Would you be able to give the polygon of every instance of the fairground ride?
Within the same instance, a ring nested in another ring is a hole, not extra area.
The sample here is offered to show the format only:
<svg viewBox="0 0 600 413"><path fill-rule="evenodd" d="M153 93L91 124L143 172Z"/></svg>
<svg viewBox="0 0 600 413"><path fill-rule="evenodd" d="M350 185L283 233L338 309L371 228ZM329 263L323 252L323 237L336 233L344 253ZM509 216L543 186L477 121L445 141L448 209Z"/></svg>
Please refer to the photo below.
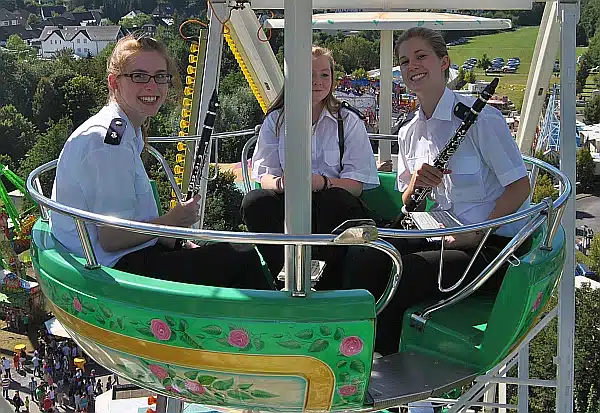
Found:
<svg viewBox="0 0 600 413"><path fill-rule="evenodd" d="M175 177L158 151L151 151L165 167L177 200L184 199L178 181L186 189L200 126L217 83L224 36L237 46L251 86L264 108L286 80L286 234L225 232L160 226L89 213L54 202L40 191L39 176L56 167L56 160L40 166L27 178L27 189L42 208L42 216L32 231L33 261L41 285L57 318L80 346L98 362L132 382L161 395L158 411L182 412L183 402L203 404L219 410L320 411L375 411L424 399L450 406L450 411L463 411L469 406L508 407L527 412L529 385L556 387L556 411L565 413L573 410L574 258L574 201L570 183L575 177L575 113L575 29L579 7L578 1L547 1L525 97L519 143L527 163L531 165L533 182L539 169L549 172L560 184L560 196L553 202L550 198L523 211L493 221L451 229L421 231L388 229L362 226L337 234L311 234L310 141L310 85L312 29L336 25L336 15L313 17L313 10L355 7L387 13L399 9L422 9L422 2L415 0L323 0L303 1L264 0L240 1L210 0L209 22L190 58L188 99L181 136L157 138L153 142L179 142L180 175ZM150 235L199 240L286 244L285 287L283 291L242 290L183 284L146 278L97 265L85 222L112 226ZM373 360L374 320L394 293L402 272L402 259L392 245L378 237L421 237L450 235L479 230L489 233L496 227L519 220L528 221L502 252L473 282L456 286L454 294L443 301L422 303L405 313L401 345L396 354ZM394 263L388 287L382 297L372 297L367 291L311 291L309 245L360 245L384 250ZM561 48L561 158L561 171L529 156L533 138L529 121L539 119L540 97L548 86L547 61L555 58L559 33ZM413 26L450 27L450 20L428 18L420 13L406 18L407 26L350 20L337 26L381 29L381 80L380 131L389 132L391 117L392 30ZM528 345L532 337L558 314L557 380L539 380L528 378ZM285 77L273 68L273 57L264 46L253 49L234 35L256 37L264 34L252 10L285 9ZM48 213L64 213L75 219L85 257L74 256L53 239L47 224ZM363 195L366 203L384 217L397 214L402 198L393 189L393 174L380 174L382 186ZM531 9L531 0L432 0L427 6L436 9ZM510 264L496 299L485 300L475 292L506 260ZM497 383L519 384L518 407L492 401L489 390ZM375 135L389 145L380 145L380 159L390 159L389 136ZM253 135L254 130L213 135L213 143L230 136ZM550 296L558 288L559 308L544 310ZM465 384L473 385L456 400L447 394ZM527 239L532 241L528 252L515 258L516 249ZM504 376L518 362L519 378ZM236 18L248 20L236 26ZM252 61L266 65L261 70Z"/></svg>

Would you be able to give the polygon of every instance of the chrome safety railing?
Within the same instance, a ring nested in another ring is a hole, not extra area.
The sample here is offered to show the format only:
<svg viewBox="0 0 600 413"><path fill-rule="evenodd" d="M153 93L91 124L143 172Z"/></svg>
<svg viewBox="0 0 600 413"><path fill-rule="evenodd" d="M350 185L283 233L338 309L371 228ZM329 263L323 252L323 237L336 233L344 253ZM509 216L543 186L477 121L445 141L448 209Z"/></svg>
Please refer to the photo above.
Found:
<svg viewBox="0 0 600 413"><path fill-rule="evenodd" d="M327 246L342 245L363 245L377 249L388 255L394 264L385 294L377 300L375 308L377 315L387 306L394 294L399 283L402 271L402 262L398 251L388 242L377 238L377 229L373 227L357 227L349 228L341 234L311 234L301 235L203 230L162 225L140 222L102 215L67 206L46 197L42 191L39 176L57 167L57 160L46 163L33 170L27 178L26 187L35 202L39 204L42 211L42 217L47 218L49 211L66 215L74 219L86 260L86 267L91 268L99 267L86 223L112 227L137 233L158 237L180 238L204 241L230 242L244 244L266 244L306 246L313 245ZM292 283L292 296L301 297L309 296L309 292L304 290L306 284L303 279L311 274L300 274L300 278ZM159 155L159 161L164 165L162 157L158 151L152 151L155 156Z"/></svg>

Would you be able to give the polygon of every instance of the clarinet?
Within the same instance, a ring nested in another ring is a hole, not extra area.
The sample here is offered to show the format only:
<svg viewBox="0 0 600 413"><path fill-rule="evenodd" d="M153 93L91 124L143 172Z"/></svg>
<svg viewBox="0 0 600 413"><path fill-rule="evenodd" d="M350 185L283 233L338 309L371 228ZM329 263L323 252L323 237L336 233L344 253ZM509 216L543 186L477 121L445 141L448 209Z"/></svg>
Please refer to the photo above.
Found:
<svg viewBox="0 0 600 413"><path fill-rule="evenodd" d="M443 170L447 169L450 160L464 139L469 129L475 122L479 114L494 93L500 78L494 78L489 85L486 86L474 103L460 125L455 132L454 136L450 138L434 160L433 165L436 169ZM417 209L434 188L430 187L417 187L414 191L410 198L404 206L392 225L392 228L407 228L402 223L409 214Z"/></svg>
<svg viewBox="0 0 600 413"><path fill-rule="evenodd" d="M209 102L207 112L204 121L196 157L194 162L189 184L188 186L187 199L190 199L199 191L200 187L201 175L207 161L208 155L207 157L211 137L214 127L217 112L219 105L216 88L213 92Z"/></svg>

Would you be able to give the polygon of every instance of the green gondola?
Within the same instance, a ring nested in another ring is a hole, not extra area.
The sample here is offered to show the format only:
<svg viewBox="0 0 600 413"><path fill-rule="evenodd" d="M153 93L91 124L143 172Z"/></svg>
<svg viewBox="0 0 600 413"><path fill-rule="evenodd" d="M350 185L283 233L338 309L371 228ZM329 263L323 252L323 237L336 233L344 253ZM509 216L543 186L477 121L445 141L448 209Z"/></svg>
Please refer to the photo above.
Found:
<svg viewBox="0 0 600 413"><path fill-rule="evenodd" d="M54 314L81 347L99 363L134 383L162 394L209 406L243 409L286 411L328 411L375 410L444 393L470 381L505 357L532 327L541 314L562 273L565 239L563 228L558 226L549 249L543 248L550 226L542 204L529 208L533 215L528 227L533 240L531 248L517 266L510 266L496 300L471 295L458 303L434 312L424 325L418 326L407 312L399 353L373 361L375 298L363 290L313 292L308 299L292 298L287 292L241 290L182 284L147 278L104 267L89 268L84 258L75 256L54 240L44 219L37 221L32 234L32 260L41 285ZM40 172L52 168L53 162L34 170L28 180L30 193L41 205L58 208L35 190L31 182ZM383 179L384 185L365 198L399 197L389 180ZM554 203L558 208L566 199L566 192ZM413 311L420 312L427 302ZM428 377L418 377L433 371Z"/></svg>

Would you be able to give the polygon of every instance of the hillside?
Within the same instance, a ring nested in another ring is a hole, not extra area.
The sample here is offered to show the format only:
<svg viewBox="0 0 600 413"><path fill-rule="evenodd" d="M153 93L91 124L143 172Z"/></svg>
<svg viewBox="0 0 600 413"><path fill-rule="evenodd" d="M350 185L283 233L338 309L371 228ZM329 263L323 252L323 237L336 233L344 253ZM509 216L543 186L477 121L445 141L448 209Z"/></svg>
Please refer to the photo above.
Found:
<svg viewBox="0 0 600 413"><path fill-rule="evenodd" d="M456 64L460 67L466 59L473 57L480 59L484 53L491 59L495 57L502 57L506 60L511 57L520 57L521 64L517 72L513 74L494 73L486 76L481 69L476 68L475 72L479 80L491 79L496 76L501 78L497 91L498 94L506 95L515 103L516 107L520 109L522 103L539 27L524 27L516 30L494 34L471 37L468 42L462 45L450 46L449 51L451 62ZM587 48L577 47L577 56L581 55ZM553 76L551 82L559 82L559 76Z"/></svg>

